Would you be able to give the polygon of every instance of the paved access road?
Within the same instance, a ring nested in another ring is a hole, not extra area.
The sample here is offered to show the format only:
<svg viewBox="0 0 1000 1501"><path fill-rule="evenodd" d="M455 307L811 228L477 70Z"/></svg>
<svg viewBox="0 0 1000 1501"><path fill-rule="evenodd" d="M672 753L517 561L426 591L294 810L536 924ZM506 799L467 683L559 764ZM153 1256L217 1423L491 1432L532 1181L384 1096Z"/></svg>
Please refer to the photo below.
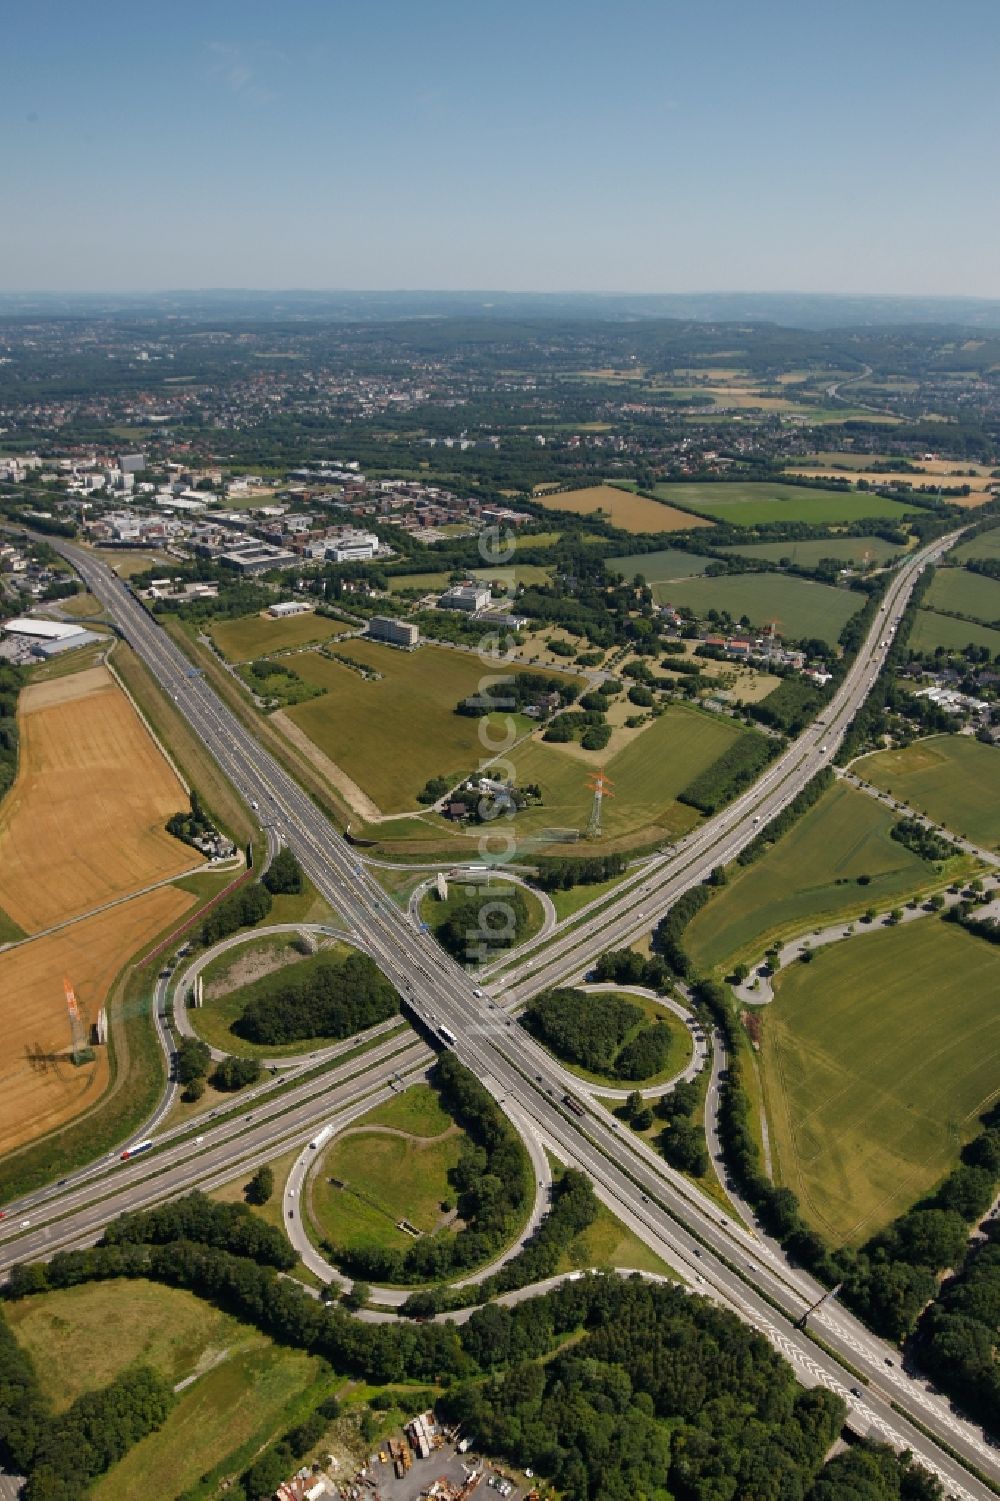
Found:
<svg viewBox="0 0 1000 1501"><path fill-rule="evenodd" d="M238 789L295 851L319 891L369 943L371 951L428 1031L441 1035L500 1099L508 1099L566 1161L588 1172L601 1196L654 1243L669 1239L672 1262L693 1282L703 1277L717 1298L753 1324L789 1359L803 1383L823 1383L846 1397L852 1426L915 1452L961 1500L990 1494L937 1444L890 1407L890 1398L983 1470L1000 1473L980 1434L899 1369L895 1353L840 1309L823 1310L821 1332L827 1351L793 1325L821 1290L758 1238L720 1215L716 1205L672 1171L643 1142L619 1130L599 1108L576 1117L560 1102L565 1076L557 1064L514 1024L494 999L476 996L474 982L412 927L302 790L220 699L110 570L79 548L58 543ZM749 792L600 904L600 911L579 914L569 932L532 946L509 967L497 993L508 1005L581 973L604 948L627 943L650 927L683 891L733 856L832 756L851 718L877 676L896 617L902 611L920 569L951 544L949 537L907 560L890 582L883 609L822 722L807 729ZM103 1199L74 1190L61 1207L66 1218L46 1227L44 1240L6 1225L0 1264L51 1251L57 1244L88 1237L117 1213L205 1181L207 1153L230 1159L229 1176L274 1151L274 1134L305 1136L337 1107L386 1081L387 1062L373 1060L363 1077L345 1081L335 1103L327 1074L316 1084L314 1106L276 1104L275 1120L222 1138L206 1130L204 1146L152 1183L123 1169L100 1187ZM845 1360L872 1382L856 1399ZM405 1064L418 1062L416 1043Z"/></svg>

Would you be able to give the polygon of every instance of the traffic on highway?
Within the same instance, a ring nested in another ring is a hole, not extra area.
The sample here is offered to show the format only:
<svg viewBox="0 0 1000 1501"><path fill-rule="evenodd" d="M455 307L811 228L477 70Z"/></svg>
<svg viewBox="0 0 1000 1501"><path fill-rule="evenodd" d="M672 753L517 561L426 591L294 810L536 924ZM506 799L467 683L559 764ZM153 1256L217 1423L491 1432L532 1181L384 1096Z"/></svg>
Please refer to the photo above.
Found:
<svg viewBox="0 0 1000 1501"><path fill-rule="evenodd" d="M91 1167L11 1208L0 1230L0 1267L94 1240L113 1216L256 1167L283 1145L301 1144L378 1098L394 1075L425 1069L435 1047L448 1046L541 1144L590 1177L599 1196L667 1260L686 1281L750 1322L787 1358L805 1385L823 1384L845 1398L852 1428L915 1454L960 1501L991 1494L966 1466L1000 1478L1000 1469L981 1432L899 1364L897 1353L833 1301L826 1300L803 1329L803 1315L827 1292L762 1236L738 1222L575 1086L577 1082L515 1022L513 1014L536 992L580 978L604 949L623 946L648 931L682 893L735 856L835 755L845 730L877 678L889 643L920 571L954 542L958 532L909 557L891 578L882 608L828 710L799 736L747 792L603 897L474 979L449 957L390 898L306 793L225 703L115 574L94 556L70 544L57 544L262 823L278 827L310 879L395 985L424 1039L405 1031L377 1040L360 1056L307 1063L262 1086L248 1113L243 1102L203 1125L156 1134L162 1110L135 1141Z"/></svg>

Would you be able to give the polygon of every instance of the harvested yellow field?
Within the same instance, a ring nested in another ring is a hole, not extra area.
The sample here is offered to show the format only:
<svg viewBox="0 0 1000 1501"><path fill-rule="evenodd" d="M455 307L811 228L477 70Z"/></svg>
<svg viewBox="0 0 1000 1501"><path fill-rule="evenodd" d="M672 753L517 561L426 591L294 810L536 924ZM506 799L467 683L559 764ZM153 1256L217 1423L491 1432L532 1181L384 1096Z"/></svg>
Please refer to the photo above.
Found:
<svg viewBox="0 0 1000 1501"><path fill-rule="evenodd" d="M611 485L603 484L572 491L536 496L545 509L586 515L601 514L615 526L632 533L650 533L689 530L694 528L712 526L711 522L677 508Z"/></svg>
<svg viewBox="0 0 1000 1501"><path fill-rule="evenodd" d="M19 701L20 750L17 780L0 809L0 907L27 932L36 932L200 865L202 856L165 832L165 820L188 803L183 787L107 669L101 666L27 687Z"/></svg>
<svg viewBox="0 0 1000 1501"><path fill-rule="evenodd" d="M129 958L175 921L179 921L196 898L171 885L138 896L51 934L14 946L0 954L0 1020L5 1044L0 1052L0 1155L46 1133L98 1102L109 1081L107 1047L95 1048L95 1062L74 1066L69 1055L71 1039L63 979L72 984L86 1025L94 1024L112 983Z"/></svg>
<svg viewBox="0 0 1000 1501"><path fill-rule="evenodd" d="M991 478L989 469L984 466L959 466L949 461L924 461L920 467L924 472L891 474L867 470L806 467L789 467L785 473L815 479L848 479L853 482L866 481L874 488L890 484L898 488L912 487L917 493L923 488L934 488L939 484L945 489L967 485L970 489L969 496L947 497L951 502L960 506L973 507L981 505L1000 489L1000 482ZM974 468L976 472L969 475L968 470Z"/></svg>

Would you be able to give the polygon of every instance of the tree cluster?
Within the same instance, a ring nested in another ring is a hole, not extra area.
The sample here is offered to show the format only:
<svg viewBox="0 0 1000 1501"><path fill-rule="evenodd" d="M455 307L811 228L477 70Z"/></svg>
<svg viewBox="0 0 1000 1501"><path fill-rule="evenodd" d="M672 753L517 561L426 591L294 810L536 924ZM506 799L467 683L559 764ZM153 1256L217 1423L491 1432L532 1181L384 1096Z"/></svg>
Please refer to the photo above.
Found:
<svg viewBox="0 0 1000 1501"><path fill-rule="evenodd" d="M527 929L529 921L529 910L523 893L516 885L503 888L502 894L490 889L462 889L461 895L451 897L448 915L436 930L437 941L461 964L481 965L519 942Z"/></svg>
<svg viewBox="0 0 1000 1501"><path fill-rule="evenodd" d="M942 862L957 853L957 845L926 826L917 818L906 817L897 821L890 830L890 837L903 845L919 857L931 863Z"/></svg>
<svg viewBox="0 0 1000 1501"><path fill-rule="evenodd" d="M573 680L533 672L520 671L513 673L499 673L494 681L485 690L463 699L456 705L455 712L468 717L480 717L494 712L513 713L535 704L544 697L553 693L557 694L561 705L565 706L573 702L580 692L580 684Z"/></svg>
<svg viewBox="0 0 1000 1501"><path fill-rule="evenodd" d="M297 895L304 890L304 873L296 855L291 848L284 846L276 854L261 878L263 884L272 895L286 894Z"/></svg>
<svg viewBox="0 0 1000 1501"><path fill-rule="evenodd" d="M250 1000L232 1024L233 1033L258 1045L280 1045L311 1037L342 1039L397 1015L400 998L369 955L353 952L344 957L320 953L313 962L295 966L269 977L263 991Z"/></svg>
<svg viewBox="0 0 1000 1501"><path fill-rule="evenodd" d="M637 1004L614 994L588 992L572 988L555 988L534 998L524 1012L522 1020L526 1028L561 1059L614 1079L631 1080L649 1078L665 1069L671 1049L671 1029L659 1021L643 1026L644 1012Z"/></svg>

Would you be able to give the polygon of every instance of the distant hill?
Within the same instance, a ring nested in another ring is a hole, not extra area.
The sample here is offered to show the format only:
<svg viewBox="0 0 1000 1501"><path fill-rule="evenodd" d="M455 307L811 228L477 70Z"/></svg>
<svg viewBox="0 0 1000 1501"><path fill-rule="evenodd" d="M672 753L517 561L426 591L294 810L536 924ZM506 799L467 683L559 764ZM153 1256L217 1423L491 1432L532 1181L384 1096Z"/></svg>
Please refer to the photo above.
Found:
<svg viewBox="0 0 1000 1501"><path fill-rule="evenodd" d="M729 323L769 323L808 330L880 327L898 325L945 325L968 328L1000 329L1000 299L787 293L594 294L579 293L437 292L377 292L212 290L150 293L0 293L0 317L39 316L172 316L200 321L216 318L291 321L375 322L444 317L547 318L613 321L668 319Z"/></svg>

